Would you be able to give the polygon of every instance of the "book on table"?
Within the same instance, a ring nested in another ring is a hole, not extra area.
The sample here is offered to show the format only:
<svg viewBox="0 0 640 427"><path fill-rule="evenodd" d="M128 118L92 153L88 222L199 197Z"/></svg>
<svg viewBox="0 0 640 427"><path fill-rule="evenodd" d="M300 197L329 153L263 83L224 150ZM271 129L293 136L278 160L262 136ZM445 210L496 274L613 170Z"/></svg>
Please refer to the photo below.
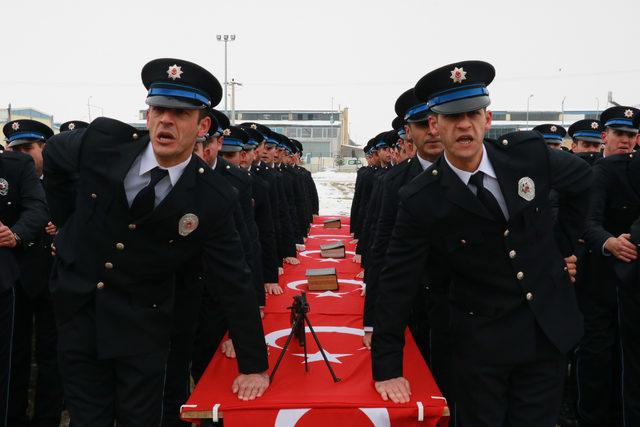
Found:
<svg viewBox="0 0 640 427"><path fill-rule="evenodd" d="M334 219L328 219L323 222L324 226L324 228L329 229L340 229L341 227L341 221L338 217Z"/></svg>
<svg viewBox="0 0 640 427"><path fill-rule="evenodd" d="M324 258L345 258L345 245L344 241L340 241L334 243L322 245L320 247L321 256Z"/></svg>
<svg viewBox="0 0 640 427"><path fill-rule="evenodd" d="M315 291L338 290L338 285L336 269L334 268L324 268L320 269L310 269L306 270L306 275L308 284L307 286L309 291Z"/></svg>

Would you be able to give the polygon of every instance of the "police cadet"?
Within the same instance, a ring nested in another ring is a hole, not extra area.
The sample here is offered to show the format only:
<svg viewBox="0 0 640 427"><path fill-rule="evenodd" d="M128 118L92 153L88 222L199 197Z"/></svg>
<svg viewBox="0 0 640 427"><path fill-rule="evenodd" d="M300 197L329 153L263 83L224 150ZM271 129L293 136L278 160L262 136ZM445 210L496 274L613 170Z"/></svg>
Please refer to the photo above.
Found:
<svg viewBox="0 0 640 427"><path fill-rule="evenodd" d="M147 136L140 137L135 128L111 119L95 119L88 128L53 136L45 150L44 174L48 200L54 221L61 228L55 238L56 258L51 286L58 326L59 358L66 403L74 425L81 426L134 425L159 425L162 417L162 396L172 319L175 274L198 255L202 255L211 290L219 297L233 337L239 343L238 360L240 374L231 386L240 399L250 399L263 393L268 384L266 348L251 277L232 218L236 196L224 184L223 179L192 153L196 138L202 138L210 127L209 109L221 99L221 86L212 74L198 65L179 59L163 58L146 63L142 71L142 80L148 91ZM69 185L77 172L77 186Z"/></svg>
<svg viewBox="0 0 640 427"><path fill-rule="evenodd" d="M456 401L453 408L459 426L554 426L558 415L564 377L565 353L575 345L582 333L582 322L568 272L575 273L574 264L567 263L582 229L580 219L586 215L591 171L586 163L561 150L549 150L537 132L519 132L483 142L484 133L490 129L492 113L486 110L490 102L487 87L495 75L494 67L483 61L464 61L439 68L427 74L416 85L416 96L427 103L434 114L428 118L431 131L440 136L445 153L423 173L401 191L398 215L387 253L387 264L381 272L372 346L375 387L382 397L397 402L409 402L409 383L402 375L403 331L420 283L416 281L429 253L439 254L450 271L450 320L452 388ZM563 195L559 219L565 238L558 242L554 239L548 201L549 188L557 188Z"/></svg>
<svg viewBox="0 0 640 427"><path fill-rule="evenodd" d="M631 107L615 106L602 112L600 118L603 127L604 159L599 160L594 167L594 183L588 220L587 243L594 256L590 259L597 267L592 285L579 295L589 306L585 313L586 335L578 350L577 376L580 393L578 404L578 418L581 425L606 425L610 422L616 422L616 402L621 399L623 424L627 426L640 425L640 396L638 359L640 361L638 319L639 302L636 279L630 285L619 279L615 271L616 264L629 263L637 259L637 241L630 241L630 226L640 215L640 193L637 187L639 180L637 156L632 150L637 140L640 121L640 110ZM620 376L620 364L622 383L619 389L617 380ZM618 351L617 335L621 342L619 355Z"/></svg>
<svg viewBox="0 0 640 427"><path fill-rule="evenodd" d="M240 125L240 128L244 130L248 136L248 143L243 145L243 149L240 153L239 166L246 171L251 180L254 204L254 214L258 231L261 253L260 261L262 269L262 276L265 293L273 293L272 287L278 286L278 269L281 263L278 258L277 243L275 233L274 217L272 213L271 203L269 194L270 186L269 182L256 173L261 166L253 166L257 156L256 149L265 140L262 134L257 130L257 126L253 127Z"/></svg>
<svg viewBox="0 0 640 427"><path fill-rule="evenodd" d="M585 153L595 153L599 155L595 156L579 156L592 164L601 156L600 154L603 146L602 133L603 129L600 121L593 119L582 119L572 124L567 131L572 140L571 151L576 154Z"/></svg>
<svg viewBox="0 0 640 427"><path fill-rule="evenodd" d="M291 164L292 168L300 177L301 191L303 191L306 205L307 215L307 234L314 215L318 215L319 211L319 200L316 186L311 173L309 170L301 166L302 161L303 147L300 141L294 139L290 139L294 152L291 158L292 163Z"/></svg>
<svg viewBox="0 0 640 427"><path fill-rule="evenodd" d="M21 269L20 286L16 287L15 327L13 337L9 424L13 426L44 425L58 426L62 410L62 390L57 363L55 319L48 286L52 263L51 247L52 237L57 232L55 224L48 222L47 226L42 228L37 239L21 248L20 258ZM32 120L17 120L6 123L3 130L8 143L7 149L30 155L34 162L36 175L41 178L43 161L42 152L47 139L53 135L53 131L45 124ZM35 331L35 357L37 364L37 374L33 421L29 425L28 412L28 391L30 382L32 337Z"/></svg>
<svg viewBox="0 0 640 427"><path fill-rule="evenodd" d="M374 323L375 305L379 273L384 263L384 259L395 221L397 216L398 194L401 188L412 180L428 167L438 158L442 151L442 145L439 138L429 131L427 120L429 111L426 103L418 99L412 88L403 93L397 100L395 104L395 112L406 121L405 131L412 136L411 141L415 141L417 156L408 160L394 168L385 175L383 182L383 198L380 216L378 222L376 239L373 246L370 267L370 274L367 283L367 292L365 302L365 325L369 325L371 330ZM421 275L419 279L421 283L420 292L414 305L409 325L415 340L425 359L431 364L431 353L428 349L429 324L426 301L428 284L427 278ZM445 393L444 381L438 382ZM432 367L435 376L436 372Z"/></svg>
<svg viewBox="0 0 640 427"><path fill-rule="evenodd" d="M415 156L415 145L407 138L405 128L405 122L404 117L399 116L394 118L392 122L392 128L398 133L399 141L398 139L399 154L398 159L400 163L405 160Z"/></svg>
<svg viewBox="0 0 640 427"><path fill-rule="evenodd" d="M354 239L354 243L357 243L359 231L359 226L361 219L359 215L361 210L361 204L365 203L365 199L362 197L365 187L370 185L369 178L375 169L375 162L372 158L371 147L372 149L371 142L374 140L369 140L363 149L367 163L367 165L359 168L356 174L356 178L355 182L354 191L350 213L350 231Z"/></svg>
<svg viewBox="0 0 640 427"><path fill-rule="evenodd" d="M23 425L26 414L26 406L18 408L14 405L22 400L26 403L26 389L18 389L12 375L16 370L11 364L18 362L19 366L26 364L27 376L31 359L16 361L12 356L16 354L11 349L17 340L31 342L31 334L27 337L16 337L14 331L14 323L18 320L16 315L18 293L23 300L21 304L27 304L24 300L26 292L30 290L29 283L21 283L20 273L24 271L26 249L40 241L49 216L42 186L35 171L34 162L30 157L21 153L7 152L0 144L0 378L0 425L5 426ZM25 138L37 138L44 140L46 133L32 132L36 126L24 125L21 131L18 122L10 122L11 136L7 138L9 143ZM37 414L44 414L47 409L46 403L38 399L36 403ZM42 389L38 388L40 394L49 390L46 383ZM13 396L14 391L20 395ZM23 353L21 357L29 357ZM37 126L38 131L44 130ZM44 366L45 371L49 368Z"/></svg>
<svg viewBox="0 0 640 427"><path fill-rule="evenodd" d="M561 126L553 124L544 124L536 126L531 130L541 133L545 141L550 148L559 150L562 146L563 139L567 133L566 129Z"/></svg>

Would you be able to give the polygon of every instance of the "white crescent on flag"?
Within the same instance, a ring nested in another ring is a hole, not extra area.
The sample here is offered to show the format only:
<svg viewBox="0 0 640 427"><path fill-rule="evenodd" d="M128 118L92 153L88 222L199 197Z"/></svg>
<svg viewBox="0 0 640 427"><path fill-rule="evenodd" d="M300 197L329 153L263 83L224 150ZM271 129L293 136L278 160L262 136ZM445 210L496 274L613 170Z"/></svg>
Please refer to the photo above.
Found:
<svg viewBox="0 0 640 427"><path fill-rule="evenodd" d="M279 411L275 421L274 427L295 427L300 420L307 412L311 411L311 408L304 408L300 409L284 409ZM387 408L360 408L358 409L368 417L374 427L390 427L390 417Z"/></svg>

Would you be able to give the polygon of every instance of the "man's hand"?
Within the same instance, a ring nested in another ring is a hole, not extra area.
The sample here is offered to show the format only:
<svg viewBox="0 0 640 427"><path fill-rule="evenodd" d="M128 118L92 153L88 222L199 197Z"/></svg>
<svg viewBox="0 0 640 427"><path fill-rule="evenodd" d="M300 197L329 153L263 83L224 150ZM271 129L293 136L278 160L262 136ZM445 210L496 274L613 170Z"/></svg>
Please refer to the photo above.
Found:
<svg viewBox="0 0 640 427"><path fill-rule="evenodd" d="M270 295L279 295L283 294L283 290L279 285L278 283L265 283L264 288L265 288L265 292Z"/></svg>
<svg viewBox="0 0 640 427"><path fill-rule="evenodd" d="M57 226L51 222L48 222L47 226L45 228L45 232L49 235L51 236L55 236L57 233Z"/></svg>
<svg viewBox="0 0 640 427"><path fill-rule="evenodd" d="M575 282L575 278L577 273L577 258L574 254L564 259L566 264L566 270L569 275L570 280L573 284Z"/></svg>
<svg viewBox="0 0 640 427"><path fill-rule="evenodd" d="M395 403L404 403L409 402L411 393L408 380L403 377L399 377L384 381L375 382L375 388L381 396L384 401L390 400Z"/></svg>
<svg viewBox="0 0 640 427"><path fill-rule="evenodd" d="M279 276L283 275L284 271L283 267L279 267L278 270L278 274Z"/></svg>
<svg viewBox="0 0 640 427"><path fill-rule="evenodd" d="M306 246L303 244L296 244L296 251L301 252L306 250Z"/></svg>
<svg viewBox="0 0 640 427"><path fill-rule="evenodd" d="M0 224L0 247L5 247L12 248L16 246L17 242L13 233L10 228L1 223Z"/></svg>
<svg viewBox="0 0 640 427"><path fill-rule="evenodd" d="M286 257L284 260L285 263L293 265L297 265L301 263L300 262L297 258L293 257Z"/></svg>
<svg viewBox="0 0 640 427"><path fill-rule="evenodd" d="M229 339L221 344L221 352L228 358L236 358L236 354L234 348L233 343L231 339Z"/></svg>
<svg viewBox="0 0 640 427"><path fill-rule="evenodd" d="M372 332L365 332L363 339L363 345L369 350L371 350Z"/></svg>
<svg viewBox="0 0 640 427"><path fill-rule="evenodd" d="M356 278L360 279L364 278L364 268L363 270L359 272L356 276Z"/></svg>
<svg viewBox="0 0 640 427"><path fill-rule="evenodd" d="M232 392L238 395L238 398L245 401L249 400L253 400L257 397L261 397L269 385L269 377L265 371L264 373L254 374L240 374L234 381L232 385Z"/></svg>
<svg viewBox="0 0 640 427"><path fill-rule="evenodd" d="M627 263L632 261L637 258L637 250L635 245L630 240L630 234L622 234L618 237L610 237L605 243L604 248L620 260Z"/></svg>

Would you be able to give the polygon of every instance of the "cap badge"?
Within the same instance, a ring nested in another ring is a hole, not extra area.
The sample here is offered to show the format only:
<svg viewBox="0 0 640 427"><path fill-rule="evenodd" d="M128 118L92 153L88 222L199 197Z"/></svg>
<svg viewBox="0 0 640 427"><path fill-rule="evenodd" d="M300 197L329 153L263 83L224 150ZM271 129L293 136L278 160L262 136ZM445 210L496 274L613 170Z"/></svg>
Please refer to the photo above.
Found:
<svg viewBox="0 0 640 427"><path fill-rule="evenodd" d="M467 72L465 71L464 71L463 67L457 68L459 67L453 67L455 68L451 71L451 75L450 77L453 81L455 83L462 83L463 80L466 80L466 76Z"/></svg>
<svg viewBox="0 0 640 427"><path fill-rule="evenodd" d="M534 181L528 177L524 177L519 180L518 185L518 195L527 201L532 201L535 197L535 186Z"/></svg>
<svg viewBox="0 0 640 427"><path fill-rule="evenodd" d="M556 132L557 131L557 127L554 125L553 124L550 128L551 133L552 132Z"/></svg>
<svg viewBox="0 0 640 427"><path fill-rule="evenodd" d="M199 224L199 218L195 214L189 213L182 216L179 221L178 227L178 231L181 236L187 236L197 228Z"/></svg>
<svg viewBox="0 0 640 427"><path fill-rule="evenodd" d="M0 195L2 196L6 196L8 193L9 188L9 184L6 179L2 178L0 178Z"/></svg>
<svg viewBox="0 0 640 427"><path fill-rule="evenodd" d="M231 134L231 130L227 128L228 129L224 129L223 131L223 135L226 136L230 136Z"/></svg>
<svg viewBox="0 0 640 427"><path fill-rule="evenodd" d="M598 127L599 127L597 122L592 122L591 124L591 128L594 129L598 129Z"/></svg>
<svg viewBox="0 0 640 427"><path fill-rule="evenodd" d="M68 128L70 130L74 130L75 128L75 123L71 122L73 123L69 123Z"/></svg>
<svg viewBox="0 0 640 427"><path fill-rule="evenodd" d="M173 65L168 67L167 72L168 78L172 79L173 80L180 79L183 72L181 69L181 67L176 64Z"/></svg>
<svg viewBox="0 0 640 427"><path fill-rule="evenodd" d="M250 128L255 130L257 129L257 125L256 124L252 124L251 123Z"/></svg>
<svg viewBox="0 0 640 427"><path fill-rule="evenodd" d="M633 116L633 111L630 109L626 109L624 113L625 117L630 118Z"/></svg>
<svg viewBox="0 0 640 427"><path fill-rule="evenodd" d="M19 128L20 127L18 122L14 122L11 126L14 131L17 131Z"/></svg>

